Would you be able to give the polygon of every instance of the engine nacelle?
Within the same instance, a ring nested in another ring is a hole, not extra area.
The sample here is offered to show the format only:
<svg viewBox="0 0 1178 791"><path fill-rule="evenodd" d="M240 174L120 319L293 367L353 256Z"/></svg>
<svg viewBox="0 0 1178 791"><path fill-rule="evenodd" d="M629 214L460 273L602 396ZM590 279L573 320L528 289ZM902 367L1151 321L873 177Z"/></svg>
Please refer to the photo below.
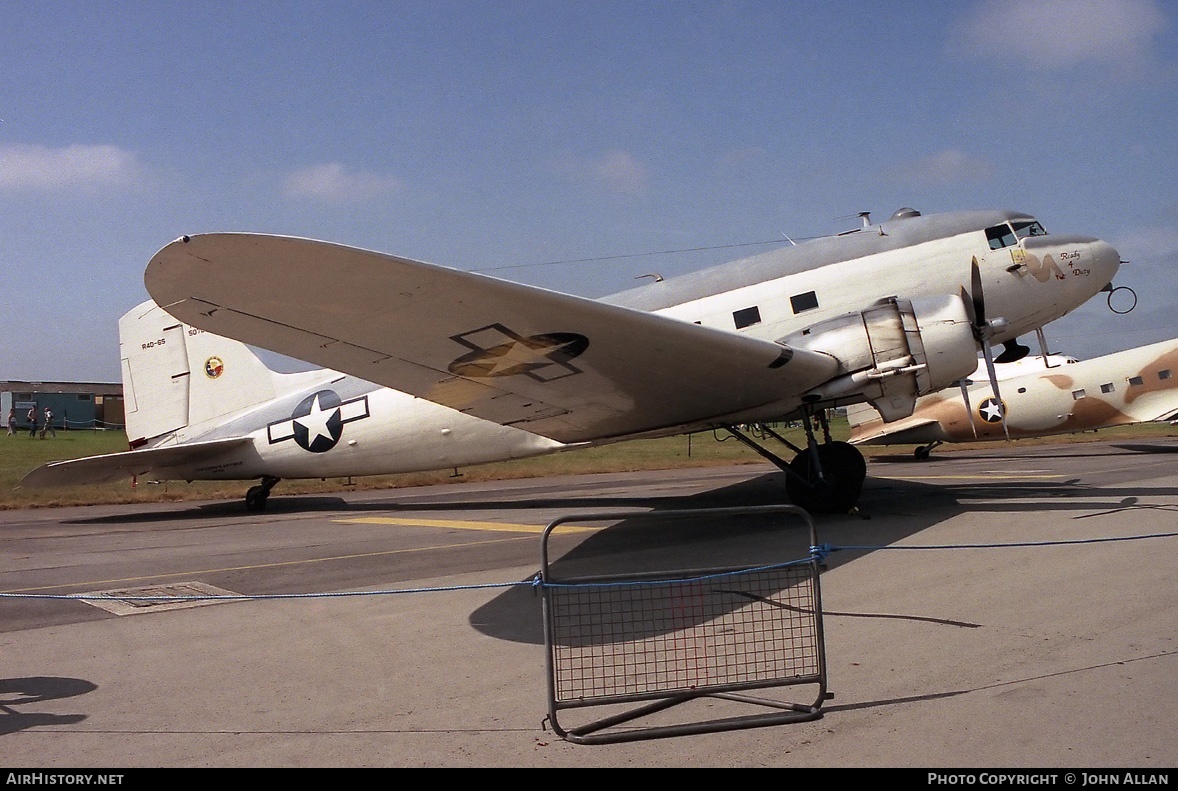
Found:
<svg viewBox="0 0 1178 791"><path fill-rule="evenodd" d="M977 366L977 346L965 303L960 296L946 295L912 301L892 297L881 300L865 311L843 315L817 324L800 333L779 340L789 346L824 352L840 360L839 375L804 395L805 402L830 406L869 401L888 422L911 415L918 397L944 388L973 373Z"/></svg>

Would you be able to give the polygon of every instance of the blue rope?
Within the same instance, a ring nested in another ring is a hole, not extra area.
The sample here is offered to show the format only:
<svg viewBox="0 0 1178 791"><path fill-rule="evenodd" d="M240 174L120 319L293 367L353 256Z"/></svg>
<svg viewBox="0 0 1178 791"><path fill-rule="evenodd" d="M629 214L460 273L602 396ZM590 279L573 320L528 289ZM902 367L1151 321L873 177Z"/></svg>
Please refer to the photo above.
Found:
<svg viewBox="0 0 1178 791"><path fill-rule="evenodd" d="M153 601L157 602L222 601L335 598L379 596L520 587L569 589L574 588L623 587L687 584L808 564L815 560L821 565L832 552L843 551L908 550L931 550L1038 547L1092 544L1178 537L1178 531L1131 536L1027 542L926 545L838 545L824 544L811 546L808 558L687 578L659 580L590 583L562 583L544 582L538 574L525 581L367 591L244 595L245 594L174 596L119 596L103 594L46 594L0 593L0 599Z"/></svg>
<svg viewBox="0 0 1178 791"><path fill-rule="evenodd" d="M823 545L827 553L836 551L853 550L871 551L878 550L930 550L1033 547L1092 544L1112 542L1133 541L1178 536L1178 532L1169 532L1121 537L1113 537L1027 542L960 544L932 545L885 545L881 546L865 545L849 545L845 546Z"/></svg>

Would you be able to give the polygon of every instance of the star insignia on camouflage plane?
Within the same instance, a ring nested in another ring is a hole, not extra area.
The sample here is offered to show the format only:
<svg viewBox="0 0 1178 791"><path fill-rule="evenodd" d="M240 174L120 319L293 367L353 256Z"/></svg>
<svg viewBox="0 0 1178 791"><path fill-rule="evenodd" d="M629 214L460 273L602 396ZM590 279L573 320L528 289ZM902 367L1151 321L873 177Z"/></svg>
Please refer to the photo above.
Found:
<svg viewBox="0 0 1178 791"><path fill-rule="evenodd" d="M978 413L986 422L993 423L999 422L1003 419L1005 412L1004 404L991 396L980 403L978 409Z"/></svg>

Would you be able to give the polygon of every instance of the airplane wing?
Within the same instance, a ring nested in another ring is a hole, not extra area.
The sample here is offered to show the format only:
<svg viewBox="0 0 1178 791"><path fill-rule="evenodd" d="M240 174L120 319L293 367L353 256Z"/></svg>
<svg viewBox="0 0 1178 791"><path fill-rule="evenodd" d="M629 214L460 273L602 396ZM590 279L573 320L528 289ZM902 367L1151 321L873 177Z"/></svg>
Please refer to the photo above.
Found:
<svg viewBox="0 0 1178 791"><path fill-rule="evenodd" d="M365 379L486 419L570 443L701 424L719 418L791 399L833 376L838 361L826 354L747 337L641 311L384 254L314 240L251 234L209 234L178 238L154 256L145 273L146 288L162 308L189 325Z"/></svg>
<svg viewBox="0 0 1178 791"><path fill-rule="evenodd" d="M930 441L930 435L939 433L939 423L933 419L913 419L901 421L898 426L882 423L864 430L862 426L855 431L847 441L853 445L860 445L920 444Z"/></svg>
<svg viewBox="0 0 1178 791"><path fill-rule="evenodd" d="M216 456L229 449L252 441L246 437L224 439L129 451L44 464L25 475L19 485L25 488L45 488L110 482L136 476L146 476L157 470L193 464Z"/></svg>

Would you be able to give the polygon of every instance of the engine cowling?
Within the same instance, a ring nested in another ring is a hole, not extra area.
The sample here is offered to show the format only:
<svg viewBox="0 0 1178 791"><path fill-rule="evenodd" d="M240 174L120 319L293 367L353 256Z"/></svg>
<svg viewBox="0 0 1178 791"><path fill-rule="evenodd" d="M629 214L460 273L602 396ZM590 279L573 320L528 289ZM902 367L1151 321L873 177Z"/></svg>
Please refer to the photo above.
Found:
<svg viewBox="0 0 1178 791"><path fill-rule="evenodd" d="M888 422L910 416L918 397L944 388L973 373L977 366L977 346L965 303L959 295L907 300L891 297L879 301L866 310L833 318L779 340L788 346L824 352L839 360L838 376L807 393L802 397L807 403L832 406L869 401Z"/></svg>

